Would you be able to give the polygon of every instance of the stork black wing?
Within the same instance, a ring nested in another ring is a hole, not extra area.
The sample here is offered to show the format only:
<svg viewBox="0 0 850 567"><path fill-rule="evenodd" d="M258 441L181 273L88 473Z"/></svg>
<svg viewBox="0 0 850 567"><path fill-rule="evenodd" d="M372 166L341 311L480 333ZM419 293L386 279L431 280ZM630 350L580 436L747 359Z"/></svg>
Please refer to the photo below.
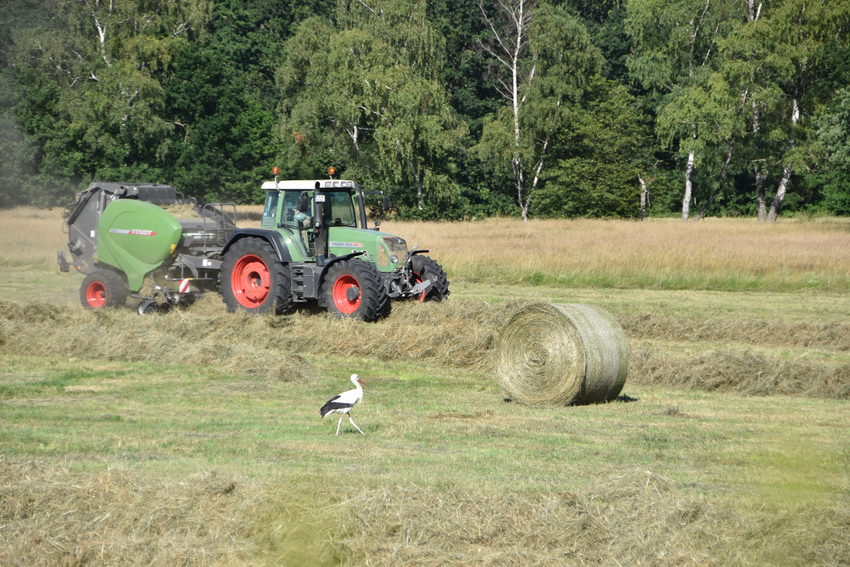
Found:
<svg viewBox="0 0 850 567"><path fill-rule="evenodd" d="M337 401L340 396L338 395L326 402L322 407L320 411L321 416L323 417L335 410L343 409L347 410L352 408L352 404L346 403L342 403Z"/></svg>

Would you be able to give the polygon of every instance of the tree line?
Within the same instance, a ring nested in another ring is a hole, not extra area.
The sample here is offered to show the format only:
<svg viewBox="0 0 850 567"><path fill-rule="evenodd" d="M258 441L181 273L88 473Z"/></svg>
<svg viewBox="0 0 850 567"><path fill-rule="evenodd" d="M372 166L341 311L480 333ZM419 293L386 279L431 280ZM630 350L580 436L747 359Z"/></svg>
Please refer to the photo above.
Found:
<svg viewBox="0 0 850 567"><path fill-rule="evenodd" d="M690 220L708 215L753 216L770 222L786 211L850 215L850 2L838 0L348 0L8 0L0 11L0 206L62 206L92 180L167 183L202 201L261 202L260 184L276 165L282 178L324 178L328 165L369 189L389 191L398 214L406 218L459 219L497 215L538 218L678 216Z"/></svg>

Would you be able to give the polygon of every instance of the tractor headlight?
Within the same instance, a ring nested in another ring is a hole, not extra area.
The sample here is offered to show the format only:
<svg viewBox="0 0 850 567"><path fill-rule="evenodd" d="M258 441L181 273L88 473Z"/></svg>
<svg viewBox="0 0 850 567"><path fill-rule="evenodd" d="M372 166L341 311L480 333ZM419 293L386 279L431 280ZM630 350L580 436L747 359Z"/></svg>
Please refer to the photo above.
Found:
<svg viewBox="0 0 850 567"><path fill-rule="evenodd" d="M384 236L382 240L387 249L389 255L389 259L393 264L397 264L399 262L399 258L404 258L407 253L407 246L405 240L394 236Z"/></svg>

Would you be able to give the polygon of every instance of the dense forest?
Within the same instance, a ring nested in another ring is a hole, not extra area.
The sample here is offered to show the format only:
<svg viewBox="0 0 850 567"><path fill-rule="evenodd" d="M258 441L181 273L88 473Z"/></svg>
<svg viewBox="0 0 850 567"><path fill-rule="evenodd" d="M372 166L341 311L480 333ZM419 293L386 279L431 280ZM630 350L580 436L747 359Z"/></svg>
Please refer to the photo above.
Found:
<svg viewBox="0 0 850 567"><path fill-rule="evenodd" d="M680 216L692 220L706 215L755 216L767 222L793 212L850 215L850 0L285 0L3 0L0 11L0 207L63 205L92 180L167 183L202 201L262 202L261 184L279 166L281 179L325 177L328 165L368 189L389 191L397 213L405 218L466 219L497 215L527 218Z"/></svg>

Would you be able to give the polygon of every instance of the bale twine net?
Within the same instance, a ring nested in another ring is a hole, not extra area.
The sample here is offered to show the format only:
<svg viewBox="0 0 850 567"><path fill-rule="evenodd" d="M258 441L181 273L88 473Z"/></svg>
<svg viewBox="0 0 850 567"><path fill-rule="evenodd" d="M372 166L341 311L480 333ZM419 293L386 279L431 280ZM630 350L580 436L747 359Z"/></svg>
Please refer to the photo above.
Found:
<svg viewBox="0 0 850 567"><path fill-rule="evenodd" d="M617 398L626 380L628 365L628 343L622 327L609 313L598 307L579 304L549 304L537 303L524 307L513 315L501 333L495 352L495 364L499 383L506 398L528 405L574 405L604 402Z"/></svg>

